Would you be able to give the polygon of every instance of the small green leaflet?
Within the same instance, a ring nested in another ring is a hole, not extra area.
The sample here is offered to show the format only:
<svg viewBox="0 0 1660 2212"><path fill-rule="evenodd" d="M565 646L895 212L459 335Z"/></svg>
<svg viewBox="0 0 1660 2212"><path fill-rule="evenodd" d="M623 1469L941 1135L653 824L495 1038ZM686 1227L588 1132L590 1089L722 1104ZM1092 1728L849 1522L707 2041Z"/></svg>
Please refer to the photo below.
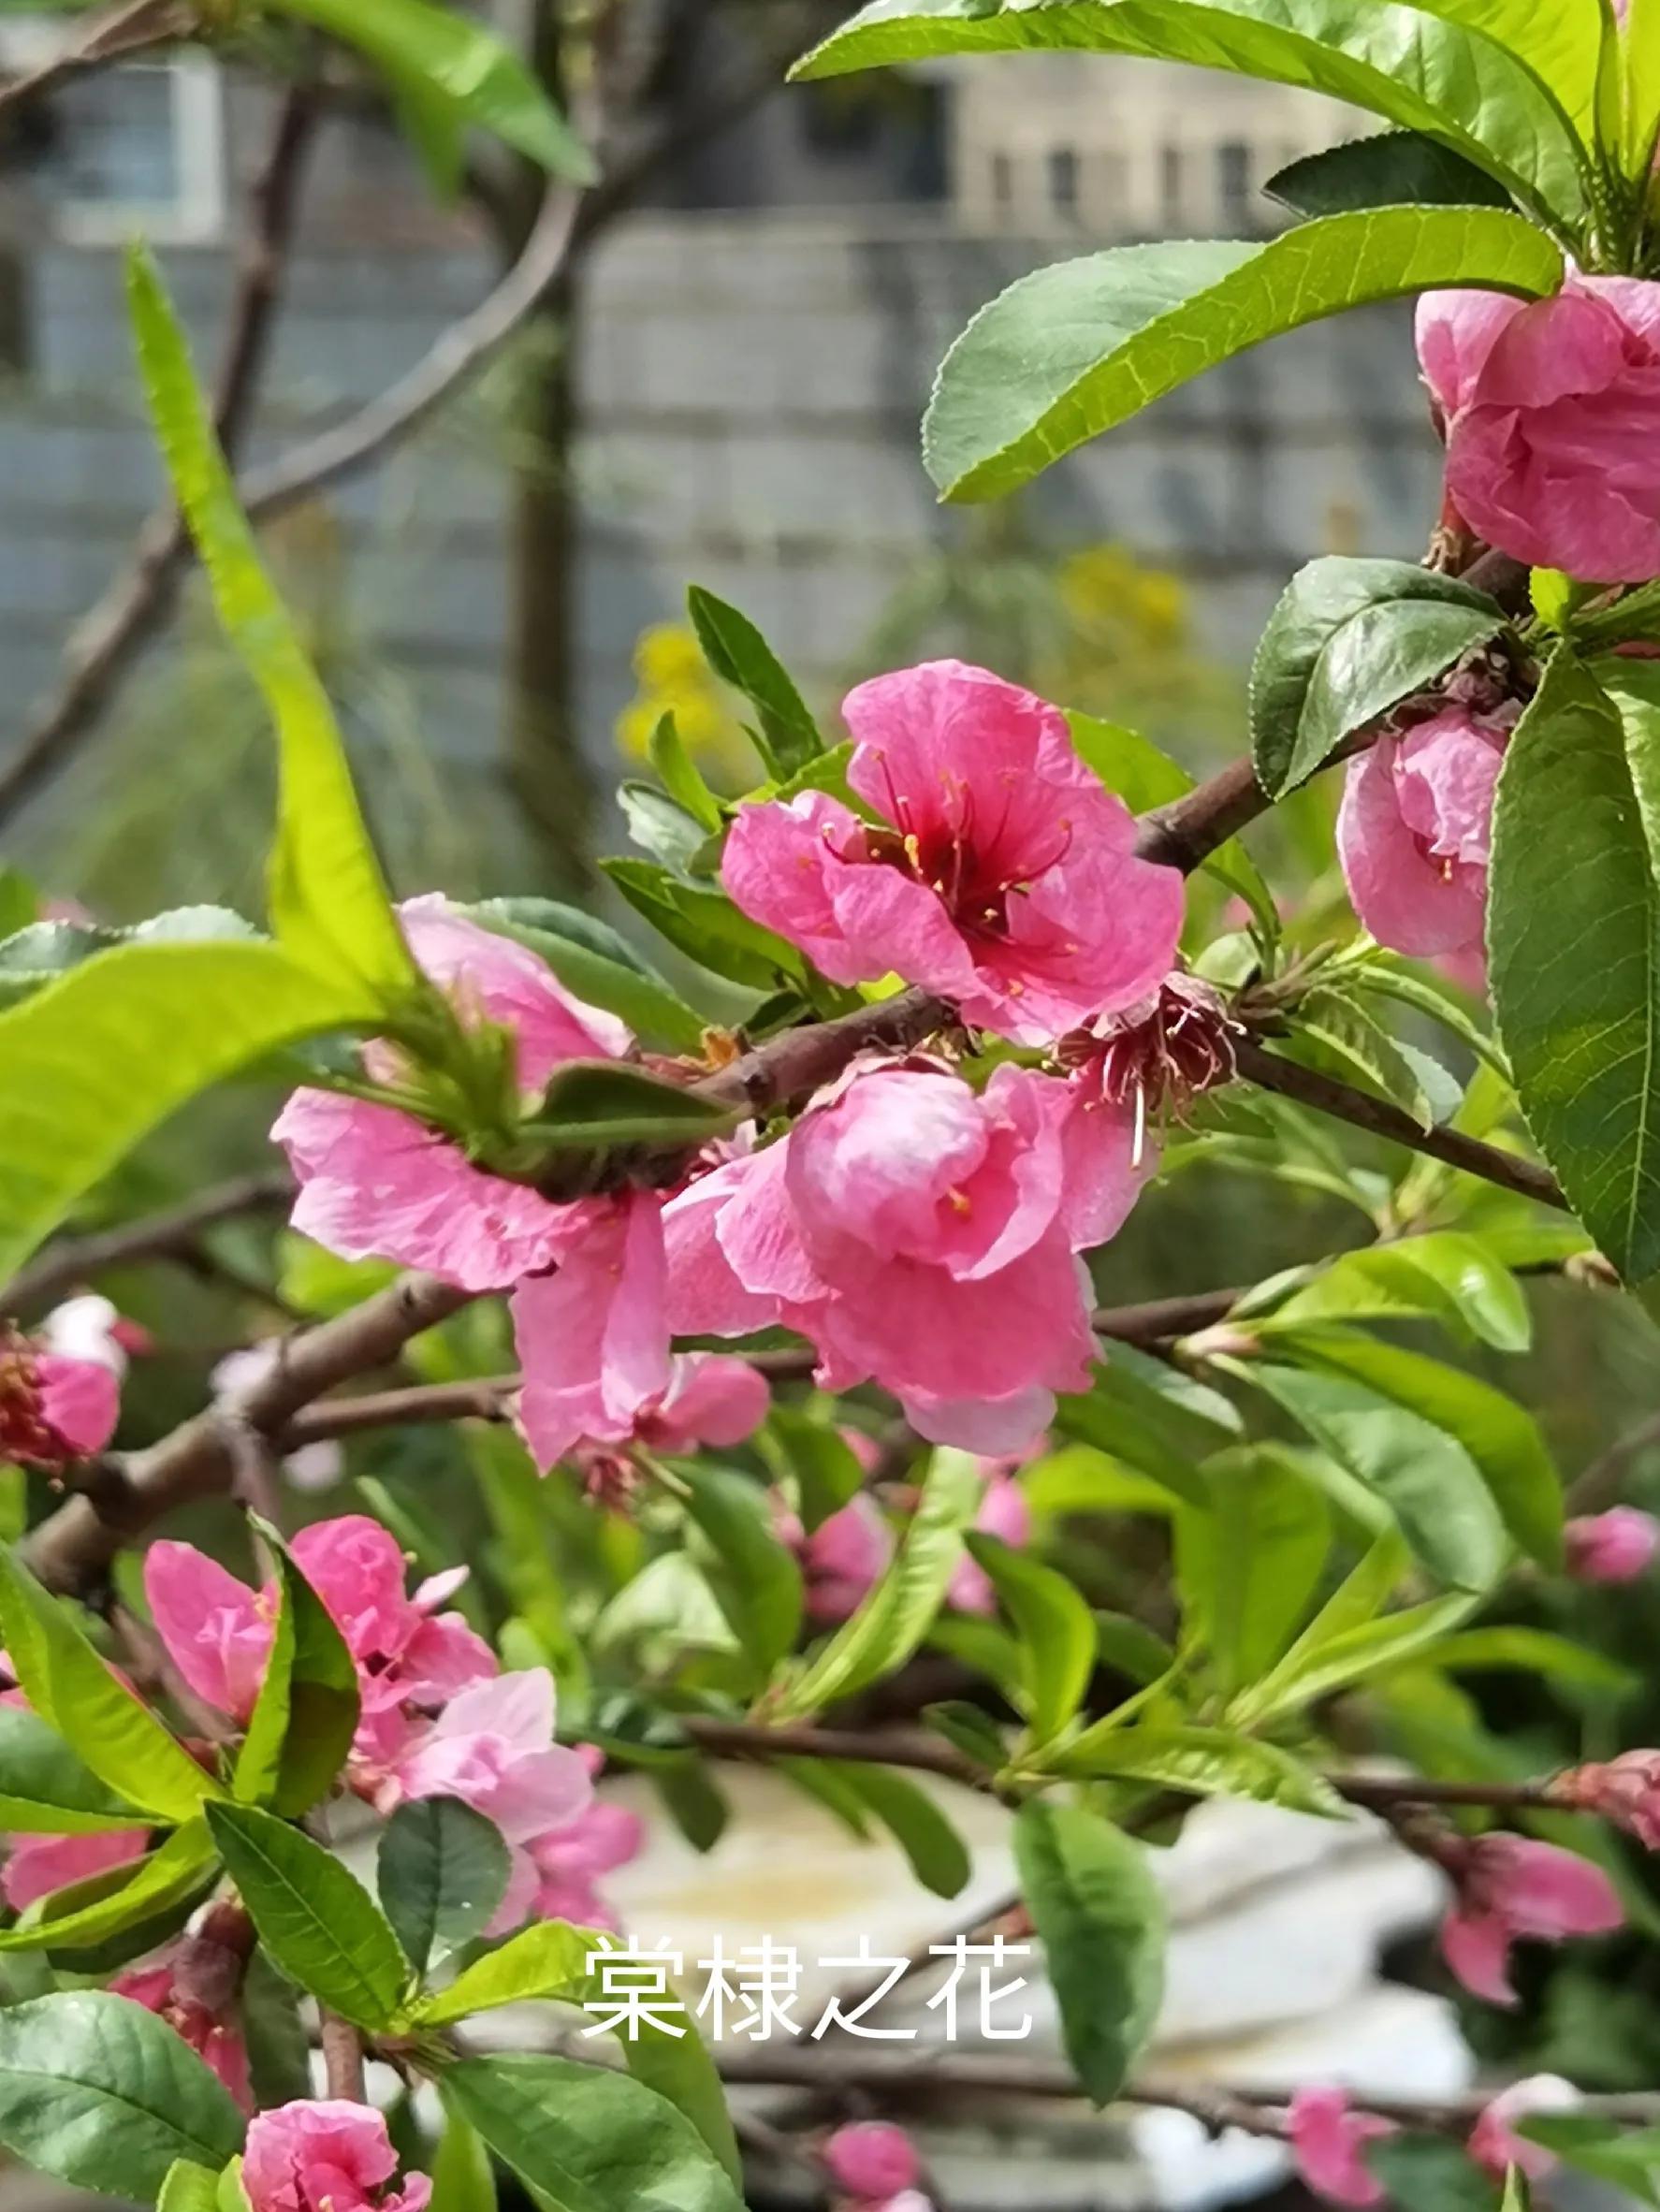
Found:
<svg viewBox="0 0 1660 2212"><path fill-rule="evenodd" d="M818 727L794 682L753 623L737 610L703 588L692 585L688 593L688 612L706 661L714 674L741 692L754 707L760 728L755 732L769 776L781 780L792 776L825 749Z"/></svg>
<svg viewBox="0 0 1660 2212"><path fill-rule="evenodd" d="M357 1666L335 1623L273 1528L253 1517L253 1525L275 1557L279 1603L270 1656L237 1760L232 1794L240 1802L269 1805L291 1818L305 1812L329 1790L349 1751L360 1714Z"/></svg>

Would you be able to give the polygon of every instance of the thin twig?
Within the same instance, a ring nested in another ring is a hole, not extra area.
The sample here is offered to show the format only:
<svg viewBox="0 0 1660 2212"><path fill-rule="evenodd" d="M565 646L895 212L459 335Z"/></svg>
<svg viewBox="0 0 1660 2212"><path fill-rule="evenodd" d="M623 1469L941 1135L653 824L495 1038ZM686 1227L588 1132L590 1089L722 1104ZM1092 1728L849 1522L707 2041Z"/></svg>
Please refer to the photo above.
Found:
<svg viewBox="0 0 1660 2212"><path fill-rule="evenodd" d="M320 2009L320 2040L325 2068L327 2090L328 2097L364 2104L367 2101L363 2041L356 2027L327 2008Z"/></svg>
<svg viewBox="0 0 1660 2212"><path fill-rule="evenodd" d="M1401 1108L1267 1050L1253 1039L1239 1039L1235 1048L1240 1075L1258 1085L1542 1204L1567 1212L1567 1201L1548 1170L1534 1161L1498 1149L1449 1128L1424 1128Z"/></svg>
<svg viewBox="0 0 1660 2212"><path fill-rule="evenodd" d="M1565 1492L1565 1506L1569 1513L1580 1515L1598 1510L1617 1500L1624 1486L1624 1478L1631 1464L1647 1451L1660 1446L1660 1414L1650 1416L1605 1448L1582 1469Z"/></svg>
<svg viewBox="0 0 1660 2212"><path fill-rule="evenodd" d="M0 820L7 817L72 757L76 742L93 724L128 662L167 618L189 549L189 533L175 506L153 513L138 533L131 561L72 633L66 649L63 681L0 770ZM299 83L284 94L267 159L249 194L249 222L239 257L239 272L212 411L220 442L233 458L245 436L269 343L292 237L308 149L317 116L316 95L310 84Z"/></svg>
<svg viewBox="0 0 1660 2212"><path fill-rule="evenodd" d="M0 1291L0 1309L16 1314L50 1303L108 1269L161 1258L182 1258L192 1263L203 1232L223 1222L248 1215L279 1210L291 1201L293 1186L286 1174L271 1171L243 1175L221 1183L171 1208L51 1245Z"/></svg>

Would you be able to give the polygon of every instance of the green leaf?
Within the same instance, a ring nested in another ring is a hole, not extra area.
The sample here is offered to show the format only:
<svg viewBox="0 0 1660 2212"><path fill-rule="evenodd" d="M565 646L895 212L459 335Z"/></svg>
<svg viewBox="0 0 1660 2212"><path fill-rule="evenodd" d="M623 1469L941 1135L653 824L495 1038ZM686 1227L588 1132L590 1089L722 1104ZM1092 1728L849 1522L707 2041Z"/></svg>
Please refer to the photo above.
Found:
<svg viewBox="0 0 1660 2212"><path fill-rule="evenodd" d="M1362 2152L1363 2166L1376 2174L1389 2193L1389 2201L1406 2212L1499 2212L1499 2192L1493 2179L1471 2161L1464 2146L1430 2133L1401 2132L1367 2144Z"/></svg>
<svg viewBox="0 0 1660 2212"><path fill-rule="evenodd" d="M548 1080L530 1132L541 1140L571 1147L604 1148L618 1144L662 1142L691 1146L730 1131L737 1117L734 1110L627 1063L612 1060L569 1060L556 1069Z"/></svg>
<svg viewBox="0 0 1660 2212"><path fill-rule="evenodd" d="M824 750L823 738L795 685L754 625L736 609L695 584L688 591L688 611L701 648L713 673L741 692L753 705L760 723L759 737L768 772L777 779L789 778Z"/></svg>
<svg viewBox="0 0 1660 2212"><path fill-rule="evenodd" d="M947 54L1037 50L1129 53L1191 62L1325 93L1436 139L1481 165L1537 211L1573 222L1586 204L1585 160L1578 137L1547 84L1478 30L1385 0L1048 0L1041 7L980 0L874 0L795 65L794 77L813 78ZM1435 13L1464 12L1458 0L1449 0Z"/></svg>
<svg viewBox="0 0 1660 2212"><path fill-rule="evenodd" d="M645 1044L679 1052L700 1053L706 1022L642 961L626 940L603 924L556 901L525 897L494 899L461 908L462 911L485 925L527 946L544 960L561 982L587 1004L620 1016Z"/></svg>
<svg viewBox="0 0 1660 2212"><path fill-rule="evenodd" d="M1434 1653L1435 1666L1449 1673L1511 1668L1565 1685L1615 1696L1631 1695L1642 1682L1637 1671L1563 1636L1521 1624L1474 1628L1445 1637Z"/></svg>
<svg viewBox="0 0 1660 2212"><path fill-rule="evenodd" d="M178 2159L168 2169L156 2198L156 2212L216 2212L219 2177L215 2171L187 2160Z"/></svg>
<svg viewBox="0 0 1660 2212"><path fill-rule="evenodd" d="M969 1531L965 1541L971 1555L990 1579L1000 1605L1018 1632L1027 1715L1034 1740L1041 1745L1059 1734L1075 1716L1087 1691L1097 1654L1096 1623L1086 1604L1068 1577L994 1538Z"/></svg>
<svg viewBox="0 0 1660 2212"><path fill-rule="evenodd" d="M222 626L265 696L277 734L280 769L279 824L269 866L270 915L280 939L296 959L324 974L353 982L366 993L365 1003L415 989L418 980L364 826L332 708L295 628L263 568L191 365L187 343L153 260L140 249L128 255L127 285L138 359L153 420L180 505L200 554Z"/></svg>
<svg viewBox="0 0 1660 2212"><path fill-rule="evenodd" d="M1318 1620L1266 1679L1232 1702L1229 1721L1242 1727L1282 1718L1340 1690L1347 1690L1369 1676L1433 1648L1468 1617L1478 1599L1457 1592L1397 1612L1327 1632Z"/></svg>
<svg viewBox="0 0 1660 2212"><path fill-rule="evenodd" d="M1497 603L1459 580L1405 561L1332 556L1310 562L1292 578L1264 630L1252 666L1250 709L1254 760L1258 779L1272 797L1280 797L1313 776L1341 742L1434 681L1468 649L1494 636L1506 619Z"/></svg>
<svg viewBox="0 0 1660 2212"><path fill-rule="evenodd" d="M663 715L648 743L648 759L668 794L711 836L719 836L725 822L721 805L680 738L673 713Z"/></svg>
<svg viewBox="0 0 1660 2212"><path fill-rule="evenodd" d="M482 1933L503 1900L511 1868L506 1844L495 1825L457 1797L436 1797L408 1801L397 1808L382 1834L377 1856L377 1885L384 1910L403 1952L417 1973L424 1972L436 1947L452 1951Z"/></svg>
<svg viewBox="0 0 1660 2212"><path fill-rule="evenodd" d="M1136 1781L1197 1796L1239 1797L1327 1817L1346 1817L1343 1800L1319 1773L1289 1751L1218 1728L1143 1726L1112 1728L1104 1722L1061 1752L1054 1762L1056 1770L1068 1775Z"/></svg>
<svg viewBox="0 0 1660 2212"><path fill-rule="evenodd" d="M143 1826L144 1814L108 1788L48 1724L32 1710L0 1705L0 1830L16 1833L87 1833Z"/></svg>
<svg viewBox="0 0 1660 2212"><path fill-rule="evenodd" d="M409 2018L426 2028L465 2019L473 2013L536 1999L560 1998L577 2002L590 1979L590 1957L610 1947L613 1940L603 1932L573 1927L561 1921L548 1920L531 1925L469 1965L444 1990L419 1998L409 2009Z"/></svg>
<svg viewBox="0 0 1660 2212"><path fill-rule="evenodd" d="M1177 1582L1183 1604L1184 1639L1196 1635L1209 1643L1219 1685L1227 1694L1257 1679L1279 1658L1295 1635L1325 1567L1332 1536L1330 1509L1295 1453L1272 1443L1225 1449L1203 1463L1210 1506L1202 1512L1185 1507L1176 1518Z"/></svg>
<svg viewBox="0 0 1660 2212"><path fill-rule="evenodd" d="M1660 685L1648 663L1622 661L1611 671L1612 695L1565 648L1559 648L1507 749L1495 808L1488 926L1493 996L1501 1035L1530 1130L1586 1228L1621 1272L1639 1282L1660 1270Z"/></svg>
<svg viewBox="0 0 1660 2212"><path fill-rule="evenodd" d="M859 1799L891 1833L904 1854L916 1879L933 1894L947 1899L955 1898L967 1885L973 1870L968 1849L947 1816L928 1792L893 1768L861 1762L835 1762L835 1770L851 1783Z"/></svg>
<svg viewBox="0 0 1660 2212"><path fill-rule="evenodd" d="M1508 207L1511 197L1502 183L1465 156L1415 131L1395 131L1340 144L1294 161L1268 179L1262 191L1303 218L1318 218L1366 209L1409 205Z"/></svg>
<svg viewBox="0 0 1660 2212"><path fill-rule="evenodd" d="M771 1707L779 1719L803 1717L895 1670L920 1646L964 1550L964 1533L978 1509L984 1488L978 1463L970 1454L942 1448L934 1450L914 1514L889 1568L849 1620L820 1647Z"/></svg>
<svg viewBox="0 0 1660 2212"><path fill-rule="evenodd" d="M1120 2089L1153 2028L1162 1995L1166 1915L1162 1897L1148 1869L1143 1850L1123 1832L1091 1812L1038 1797L1024 1803L1014 1819L1013 1841L1021 1891L1034 1922L1059 2006L1064 2045L1075 2073L1096 2107L1105 2106Z"/></svg>
<svg viewBox="0 0 1660 2212"><path fill-rule="evenodd" d="M271 1957L285 1974L343 2017L369 2030L384 2029L396 2014L411 1971L390 1926L360 1883L330 1853L289 1825L252 1807L221 1804L210 1808L210 1821L226 1867Z"/></svg>
<svg viewBox="0 0 1660 2212"><path fill-rule="evenodd" d="M1239 1375L1279 1404L1322 1449L1386 1505L1414 1552L1439 1579L1472 1591L1489 1588L1504 1566L1506 1548L1500 1517L1481 1473L1461 1444L1428 1419L1344 1375L1253 1361L1240 1365Z"/></svg>
<svg viewBox="0 0 1660 2212"><path fill-rule="evenodd" d="M65 1605L49 1595L10 1552L0 1549L0 1633L13 1673L39 1718L73 1745L81 1761L102 1783L146 1813L167 1823L188 1822L219 1787L115 1675L77 1627Z"/></svg>
<svg viewBox="0 0 1660 2212"><path fill-rule="evenodd" d="M1476 284L1533 298L1555 291L1563 276L1559 250L1523 218L1495 210L1393 209L1321 218L1263 246L1216 240L1186 240L1116 248L1032 272L981 311L944 357L924 427L924 462L946 499L974 501L1003 497L1080 445L1213 366L1265 340L1361 303L1415 293L1428 285ZM1135 13L1142 0L1115 0L1094 10L1113 22ZM1030 22L1081 12L1082 0L1027 14ZM1161 0L1171 13L1182 0Z"/></svg>
<svg viewBox="0 0 1660 2212"><path fill-rule="evenodd" d="M618 798L632 842L677 873L701 873L696 862L710 839L705 824L669 793L649 783L631 779L619 786Z"/></svg>
<svg viewBox="0 0 1660 2212"><path fill-rule="evenodd" d="M0 2010L0 2141L31 2167L79 2187L131 2200L157 2195L181 2159L216 2172L241 2146L245 2120L226 2090L177 2032L154 2013L106 1991L51 1995Z"/></svg>
<svg viewBox="0 0 1660 2212"><path fill-rule="evenodd" d="M371 1011L360 991L338 978L325 979L270 943L145 943L108 951L0 1014L0 1062L7 1073L0 1094L0 1279L10 1275L76 1203L158 1125L197 1093L278 1048L316 1033L366 1023Z"/></svg>
<svg viewBox="0 0 1660 2212"><path fill-rule="evenodd" d="M488 130L554 175L577 184L592 183L598 174L590 155L525 64L497 36L430 0L276 0L282 10L312 24L360 51L399 83L419 85L423 98L452 107L459 123Z"/></svg>
<svg viewBox="0 0 1660 2212"><path fill-rule="evenodd" d="M1579 2169L1651 2206L1660 2206L1660 2127L1628 2127L1587 2113L1533 2113L1518 2118L1518 2132Z"/></svg>
<svg viewBox="0 0 1660 2212"><path fill-rule="evenodd" d="M119 929L58 922L38 922L16 931L0 943L0 1006L12 1005L101 953L124 944L270 941L241 916L226 908L198 906L167 911L131 928Z"/></svg>
<svg viewBox="0 0 1660 2212"><path fill-rule="evenodd" d="M635 2039L622 2039L620 2049L633 2079L667 2101L695 2130L735 2190L743 2187L742 2161L716 2062L689 2015L683 2014L684 2032L674 2034L668 2026L645 2025Z"/></svg>
<svg viewBox="0 0 1660 2212"><path fill-rule="evenodd" d="M359 1694L356 1665L334 1621L272 1527L255 1518L254 1525L274 1557L279 1598L272 1645L260 1689L237 1760L231 1794L241 1803L269 1804L286 1817L304 1813L330 1789L349 1753L359 1717Z"/></svg>
<svg viewBox="0 0 1660 2212"><path fill-rule="evenodd" d="M758 1484L728 1469L702 1461L676 1461L676 1471L688 1489L687 1508L715 1554L708 1577L722 1611L763 1683L795 1642L802 1620L803 1588L800 1568L775 1533L766 1494Z"/></svg>
<svg viewBox="0 0 1660 2212"><path fill-rule="evenodd" d="M494 2170L489 2155L476 2132L459 2114L446 2112L445 2124L432 2161L430 2212L495 2212L498 2200Z"/></svg>
<svg viewBox="0 0 1660 2212"><path fill-rule="evenodd" d="M71 1953L95 1949L124 1931L167 1917L175 1908L192 1902L203 1893L216 1871L216 1855L203 1823L197 1818L182 1826L146 1857L67 1886L38 1901L17 1926L0 1934L0 1952L36 1950Z"/></svg>
<svg viewBox="0 0 1660 2212"><path fill-rule="evenodd" d="M807 1409L774 1403L760 1445L776 1477L794 1477L801 1521L808 1534L847 1505L864 1484L864 1467L837 1426L823 1412L810 1406Z"/></svg>
<svg viewBox="0 0 1660 2212"><path fill-rule="evenodd" d="M1354 1332L1325 1330L1298 1339L1297 1357L1376 1390L1454 1439L1478 1469L1509 1533L1522 1549L1549 1569L1560 1566L1563 1508L1561 1480L1536 1420L1514 1400L1476 1377L1437 1361Z"/></svg>
<svg viewBox="0 0 1660 2212"><path fill-rule="evenodd" d="M755 990L771 991L802 979L806 971L800 955L783 940L742 915L722 891L680 881L661 866L646 862L607 857L599 866L625 899L675 948L711 972Z"/></svg>
<svg viewBox="0 0 1660 2212"><path fill-rule="evenodd" d="M1489 1256L1477 1237L1446 1230L1340 1256L1263 1317L1246 1300L1234 1317L1250 1319L1258 1334L1316 1322L1428 1317L1466 1329L1496 1349L1512 1353L1526 1351L1531 1342L1531 1321L1525 1299L1512 1273Z"/></svg>
<svg viewBox="0 0 1660 2212"><path fill-rule="evenodd" d="M444 2096L551 2212L615 2212L619 2205L648 2206L655 2212L738 2212L742 2202L729 2175L692 2122L663 2096L626 2075L549 2056L516 2053L458 2061L444 2072Z"/></svg>

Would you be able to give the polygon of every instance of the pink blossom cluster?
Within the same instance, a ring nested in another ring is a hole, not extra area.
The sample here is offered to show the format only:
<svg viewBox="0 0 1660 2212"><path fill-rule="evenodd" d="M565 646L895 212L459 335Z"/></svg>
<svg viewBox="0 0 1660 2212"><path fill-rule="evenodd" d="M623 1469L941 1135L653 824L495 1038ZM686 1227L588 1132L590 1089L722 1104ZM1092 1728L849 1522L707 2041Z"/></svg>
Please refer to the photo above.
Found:
<svg viewBox="0 0 1660 2212"><path fill-rule="evenodd" d="M737 1440L765 1411L753 1378L673 1361L675 1335L736 1336L781 1323L811 1340L826 1389L880 1382L926 1437L996 1454L1027 1448L1048 1424L1056 1392L1083 1387L1093 1347L1080 1252L1109 1238L1134 1202L1144 1171L1125 1111L1075 1083L1007 1063L978 1091L943 1062L866 1056L816 1097L788 1133L768 1143L711 1148L677 1187L556 1203L478 1165L458 1145L398 1108L310 1088L295 1093L275 1127L300 1186L294 1224L335 1252L421 1266L470 1291L509 1291L522 1370L519 1421L542 1465L591 1447ZM1132 817L1078 760L1058 710L979 669L940 662L866 683L846 703L856 741L847 775L871 819L820 793L740 808L723 865L733 898L843 982L894 976L950 996L967 1020L1030 1046L1146 1000L1174 961L1184 897L1181 874L1137 859ZM468 1025L488 1019L510 1030L527 1106L561 1063L633 1051L624 1025L575 998L531 953L431 897L402 909L411 950ZM372 1045L371 1069L386 1069L388 1047Z"/></svg>
<svg viewBox="0 0 1660 2212"><path fill-rule="evenodd" d="M409 2175L401 2189L390 2188L398 2164L385 2116L370 2107L346 2100L299 2101L258 2114L249 2124L241 2177L253 2212L424 2212L431 2195L431 2181L423 2175Z"/></svg>
<svg viewBox="0 0 1660 2212"><path fill-rule="evenodd" d="M112 1437L119 1419L121 1384L130 1349L137 1348L142 1334L122 1320L113 1305L102 1297L88 1295L69 1300L53 1310L35 1333L28 1336L0 1319L0 1460L57 1473L73 1461L101 1452Z"/></svg>
<svg viewBox="0 0 1660 2212"><path fill-rule="evenodd" d="M1366 2164L1367 2147L1398 2132L1395 2121L1354 2106L1346 2091L1335 2085L1311 2085L1296 2091L1288 2109L1288 2132L1299 2173L1308 2189L1325 2202L1361 2212L1383 2204L1387 2193L1382 2180ZM1522 2079L1490 2099L1478 2115L1465 2143L1470 2158L1484 2171L1501 2183L1513 2166L1534 2181L1549 2174L1558 2162L1551 2153L1517 2132L1517 2123L1533 2114L1569 2109L1578 2103L1578 2092L1561 2076L1543 2074Z"/></svg>

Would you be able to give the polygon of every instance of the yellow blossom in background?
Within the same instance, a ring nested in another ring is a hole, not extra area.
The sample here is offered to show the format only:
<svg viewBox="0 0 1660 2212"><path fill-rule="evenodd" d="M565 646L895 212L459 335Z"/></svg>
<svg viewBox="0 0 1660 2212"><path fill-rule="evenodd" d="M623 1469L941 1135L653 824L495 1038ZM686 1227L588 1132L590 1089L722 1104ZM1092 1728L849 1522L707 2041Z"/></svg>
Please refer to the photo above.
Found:
<svg viewBox="0 0 1660 2212"><path fill-rule="evenodd" d="M632 659L637 691L618 718L614 730L619 750L630 759L646 760L652 736L664 715L672 715L681 742L715 788L740 790L755 782L759 765L741 721L728 702L728 694L707 667L692 631L683 624L665 623L649 626L638 636Z"/></svg>

